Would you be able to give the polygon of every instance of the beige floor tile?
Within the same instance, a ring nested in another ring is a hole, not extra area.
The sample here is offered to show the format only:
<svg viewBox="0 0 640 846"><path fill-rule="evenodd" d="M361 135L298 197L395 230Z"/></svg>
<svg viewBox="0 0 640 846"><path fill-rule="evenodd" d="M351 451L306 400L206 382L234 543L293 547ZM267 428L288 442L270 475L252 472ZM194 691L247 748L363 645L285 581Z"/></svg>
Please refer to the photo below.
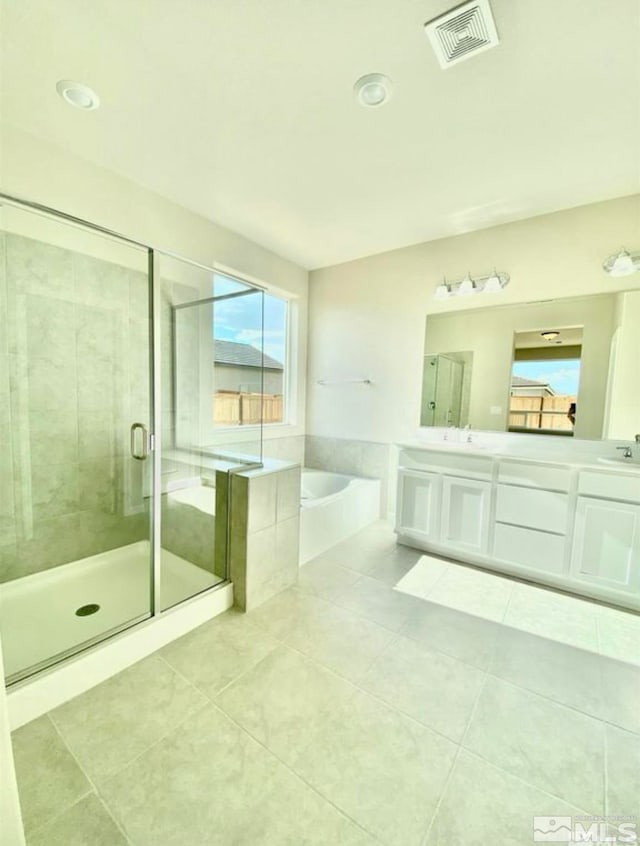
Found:
<svg viewBox="0 0 640 846"><path fill-rule="evenodd" d="M427 601L423 601L422 606L409 616L400 633L421 643L430 649L438 651L483 669L487 669L495 652L502 629L500 624L482 619L476 616Z"/></svg>
<svg viewBox="0 0 640 846"><path fill-rule="evenodd" d="M533 843L534 816L542 816L554 818L579 814L584 812L496 768L463 749L457 760L449 783L424 846L518 846L528 846Z"/></svg>
<svg viewBox="0 0 640 846"><path fill-rule="evenodd" d="M505 616L514 584L511 580L468 567L452 564L429 592L427 596L429 601L495 622L501 622Z"/></svg>
<svg viewBox="0 0 640 846"><path fill-rule="evenodd" d="M95 794L90 794L26 840L28 846L128 846L128 842L102 803Z"/></svg>
<svg viewBox="0 0 640 846"><path fill-rule="evenodd" d="M455 742L460 742L466 728L485 676L482 671L443 654L426 650L422 645L405 638L399 638L389 645L370 668L360 685L364 689L427 726L445 735Z"/></svg>
<svg viewBox="0 0 640 846"><path fill-rule="evenodd" d="M456 745L363 693L358 693L343 709L332 716L315 736L310 746L301 752L293 767L325 797L388 846L419 846L443 789L455 755Z"/></svg>
<svg viewBox="0 0 640 846"><path fill-rule="evenodd" d="M598 610L598 617L599 647L601 654L619 660L640 665L640 616L629 612L601 606Z"/></svg>
<svg viewBox="0 0 640 846"><path fill-rule="evenodd" d="M309 656L335 672L354 682L360 680L393 638L394 633L342 608L333 606L321 615L314 615L298 624L285 641L287 645Z"/></svg>
<svg viewBox="0 0 640 846"><path fill-rule="evenodd" d="M640 734L640 667L605 657L601 657L602 696L599 716L604 720L627 730Z"/></svg>
<svg viewBox="0 0 640 846"><path fill-rule="evenodd" d="M282 592L250 612L246 616L249 622L264 629L274 637L280 640L285 639L300 621L325 612L330 605L327 601L294 587Z"/></svg>
<svg viewBox="0 0 640 846"><path fill-rule="evenodd" d="M602 712L602 659L599 655L528 633L505 627L500 633L490 667L491 673L512 683L599 718Z"/></svg>
<svg viewBox="0 0 640 846"><path fill-rule="evenodd" d="M604 725L601 721L492 677L488 677L464 742L465 747L504 770L545 791L594 814L604 814Z"/></svg>
<svg viewBox="0 0 640 846"><path fill-rule="evenodd" d="M606 811L607 815L628 816L635 816L640 824L640 735L623 730L611 725L605 725L606 735L607 771Z"/></svg>
<svg viewBox="0 0 640 846"><path fill-rule="evenodd" d="M325 802L211 704L188 720L170 735L139 758L129 767L104 784L102 790L108 805L135 846L261 846L323 846L330 843L343 843L349 846L372 846L366 835Z"/></svg>
<svg viewBox="0 0 640 846"><path fill-rule="evenodd" d="M363 616L375 623L396 632L400 630L411 614L421 607L422 600L402 593L377 580L364 576L335 600L338 605Z"/></svg>
<svg viewBox="0 0 640 846"><path fill-rule="evenodd" d="M44 716L16 730L12 736L13 749L20 801L25 829L28 832L43 825L89 792L93 788L56 730L48 716Z"/></svg>
<svg viewBox="0 0 640 846"><path fill-rule="evenodd" d="M346 589L356 582L362 575L358 572L344 567L332 561L319 557L302 566L299 571L298 582L298 589L313 594L327 600L331 600L342 593Z"/></svg>
<svg viewBox="0 0 640 846"><path fill-rule="evenodd" d="M422 555L415 564L395 585L397 590L420 598L427 598L429 593L444 574L453 565L442 559L428 555Z"/></svg>
<svg viewBox="0 0 640 846"><path fill-rule="evenodd" d="M252 625L241 612L229 611L173 642L160 651L160 655L177 671L211 699L230 683L256 664L277 646L278 642L263 629Z"/></svg>
<svg viewBox="0 0 640 846"><path fill-rule="evenodd" d="M563 594L529 585L515 584L504 621L505 625L545 637L572 646L598 652L597 616L598 606Z"/></svg>
<svg viewBox="0 0 640 846"><path fill-rule="evenodd" d="M381 560L376 563L368 570L367 575L380 581L392 587L396 586L417 564L422 555L421 551L400 545L396 545L394 549Z"/></svg>
<svg viewBox="0 0 640 846"><path fill-rule="evenodd" d="M260 742L264 744L282 760L289 763L310 740L313 735L321 726L355 691L352 685L295 651L281 646L245 675L222 692L216 701L227 714Z"/></svg>
<svg viewBox="0 0 640 846"><path fill-rule="evenodd" d="M192 713L203 706L208 699L173 670L157 655L152 655L101 684L52 711L51 717L69 747L92 780L99 782L115 773Z"/></svg>

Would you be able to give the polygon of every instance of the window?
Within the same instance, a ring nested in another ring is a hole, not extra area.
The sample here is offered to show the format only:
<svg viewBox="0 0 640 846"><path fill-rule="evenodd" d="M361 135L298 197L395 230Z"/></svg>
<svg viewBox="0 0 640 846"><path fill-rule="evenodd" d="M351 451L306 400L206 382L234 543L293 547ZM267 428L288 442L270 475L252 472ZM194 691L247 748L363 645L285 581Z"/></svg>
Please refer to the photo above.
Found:
<svg viewBox="0 0 640 846"><path fill-rule="evenodd" d="M573 434L577 412L577 404L580 370L580 359L568 359L513 361L511 382L509 426L510 431L543 431L549 434Z"/></svg>
<svg viewBox="0 0 640 846"><path fill-rule="evenodd" d="M213 313L214 368L213 424L223 427L280 423L285 422L287 414L288 354L289 301L273 294L246 288L241 281L217 272L214 277L214 294L216 298Z"/></svg>

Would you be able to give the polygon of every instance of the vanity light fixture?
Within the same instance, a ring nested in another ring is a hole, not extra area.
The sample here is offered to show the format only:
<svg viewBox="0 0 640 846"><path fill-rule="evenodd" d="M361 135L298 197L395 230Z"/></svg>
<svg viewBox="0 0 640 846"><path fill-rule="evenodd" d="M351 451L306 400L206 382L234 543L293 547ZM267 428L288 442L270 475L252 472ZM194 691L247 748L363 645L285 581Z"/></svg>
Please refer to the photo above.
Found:
<svg viewBox="0 0 640 846"><path fill-rule="evenodd" d="M445 279L436 289L433 297L437 300L444 300L449 298L451 294L451 291Z"/></svg>
<svg viewBox="0 0 640 846"><path fill-rule="evenodd" d="M435 300L444 300L456 296L470 296L479 293L495 293L501 291L508 283L510 278L507 273L494 270L491 274L477 277L473 277L469 272L461 281L449 282L445 279L441 284L436 287L434 294Z"/></svg>
<svg viewBox="0 0 640 846"><path fill-rule="evenodd" d="M603 268L610 276L619 277L629 275L640 270L640 254L631 254L626 249L622 248L617 254L609 256L603 264Z"/></svg>
<svg viewBox="0 0 640 846"><path fill-rule="evenodd" d="M544 331L540 333L542 338L548 341L552 341L556 339L560 334L560 332L555 330L547 330L549 331Z"/></svg>

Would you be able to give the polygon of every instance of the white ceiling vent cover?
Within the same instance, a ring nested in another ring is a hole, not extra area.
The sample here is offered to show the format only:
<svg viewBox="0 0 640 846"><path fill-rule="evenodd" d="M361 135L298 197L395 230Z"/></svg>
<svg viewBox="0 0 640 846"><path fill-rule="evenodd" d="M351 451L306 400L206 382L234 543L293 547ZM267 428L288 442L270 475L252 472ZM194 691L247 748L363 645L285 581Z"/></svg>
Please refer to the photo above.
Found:
<svg viewBox="0 0 640 846"><path fill-rule="evenodd" d="M499 39L488 0L471 0L425 23L425 31L434 49L441 67L446 68L457 63L498 45Z"/></svg>

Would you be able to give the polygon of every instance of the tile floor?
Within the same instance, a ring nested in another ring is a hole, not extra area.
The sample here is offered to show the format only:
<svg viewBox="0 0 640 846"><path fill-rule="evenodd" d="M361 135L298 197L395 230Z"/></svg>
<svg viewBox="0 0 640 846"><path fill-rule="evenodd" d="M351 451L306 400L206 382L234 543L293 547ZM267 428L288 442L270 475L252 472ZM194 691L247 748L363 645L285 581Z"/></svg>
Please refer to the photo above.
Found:
<svg viewBox="0 0 640 846"><path fill-rule="evenodd" d="M380 522L303 567L298 584L249 614L228 612L83 695L14 732L14 749L29 846L334 846L526 846L533 843L533 816L637 815L640 819L640 669L637 665L640 618L427 557L398 546L388 525Z"/></svg>

